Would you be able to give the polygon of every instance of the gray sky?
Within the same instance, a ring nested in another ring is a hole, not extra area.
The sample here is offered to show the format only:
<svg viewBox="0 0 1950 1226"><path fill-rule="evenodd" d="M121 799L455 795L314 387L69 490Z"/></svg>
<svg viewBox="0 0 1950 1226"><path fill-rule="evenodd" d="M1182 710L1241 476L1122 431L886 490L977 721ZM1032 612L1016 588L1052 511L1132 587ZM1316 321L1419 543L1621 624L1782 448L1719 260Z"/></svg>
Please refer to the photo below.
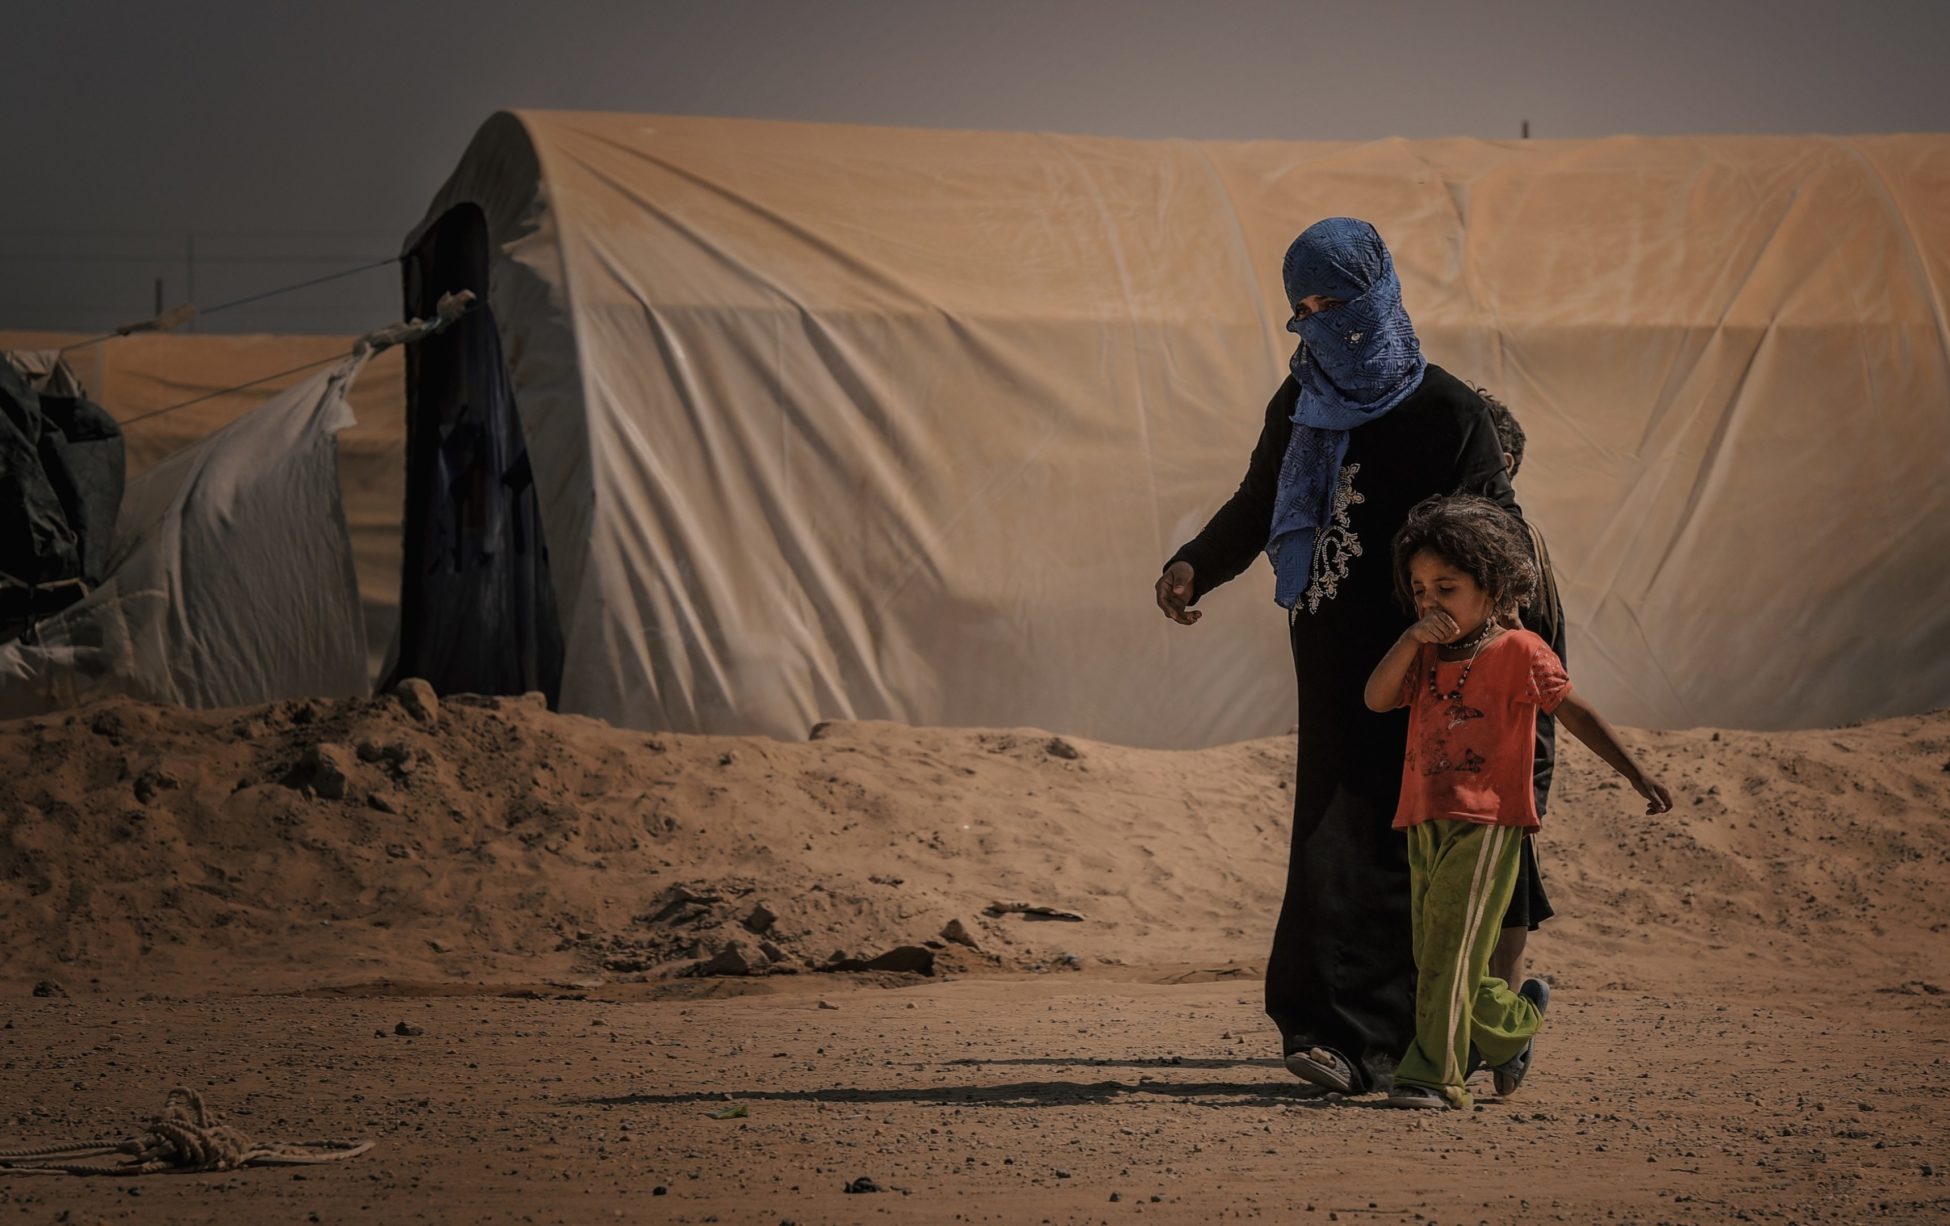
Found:
<svg viewBox="0 0 1950 1226"><path fill-rule="evenodd" d="M195 298L205 306L393 254L484 118L501 107L589 109L1152 137L1330 139L1445 136L1515 137L1527 117L1537 138L1636 134L1944 131L1950 124L1950 3L1747 0L1677 2L1315 0L965 0L704 0L542 4L529 0L268 5L261 0L76 2L10 10L8 70L0 74L0 142L14 171L0 202L0 327L100 329L150 314L158 276L169 304L184 298L194 263ZM397 278L383 270L209 318L203 330L361 332L398 314Z"/></svg>

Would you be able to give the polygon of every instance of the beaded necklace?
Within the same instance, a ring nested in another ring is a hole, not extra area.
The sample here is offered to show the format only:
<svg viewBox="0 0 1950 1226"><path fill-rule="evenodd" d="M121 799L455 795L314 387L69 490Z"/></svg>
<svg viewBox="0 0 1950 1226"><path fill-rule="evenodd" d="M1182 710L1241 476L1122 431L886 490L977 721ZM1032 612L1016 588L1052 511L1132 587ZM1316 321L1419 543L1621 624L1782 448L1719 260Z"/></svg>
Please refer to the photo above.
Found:
<svg viewBox="0 0 1950 1226"><path fill-rule="evenodd" d="M1454 688L1447 694L1440 693L1437 686L1437 669L1439 665L1439 655L1432 661L1429 677L1429 689L1432 698L1439 702L1444 701L1459 703L1465 686L1476 659L1483 647L1494 638L1501 628L1493 618L1486 621L1473 641L1473 649L1464 663L1463 669Z"/></svg>

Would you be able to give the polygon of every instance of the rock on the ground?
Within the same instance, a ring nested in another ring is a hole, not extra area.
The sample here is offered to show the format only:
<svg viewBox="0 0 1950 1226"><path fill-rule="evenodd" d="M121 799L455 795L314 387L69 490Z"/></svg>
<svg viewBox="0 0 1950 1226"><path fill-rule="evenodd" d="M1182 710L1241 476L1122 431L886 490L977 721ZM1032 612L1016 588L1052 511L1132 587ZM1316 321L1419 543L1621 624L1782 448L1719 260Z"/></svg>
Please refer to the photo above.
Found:
<svg viewBox="0 0 1950 1226"><path fill-rule="evenodd" d="M695 965L688 973L695 976L735 976L752 974L753 967L742 946L736 941L730 941L714 956Z"/></svg>
<svg viewBox="0 0 1950 1226"><path fill-rule="evenodd" d="M279 781L282 785L293 790L310 789L313 794L324 799L336 800L345 798L350 785L351 771L356 761L355 753L346 746L322 741L307 748L298 761Z"/></svg>
<svg viewBox="0 0 1950 1226"><path fill-rule="evenodd" d="M421 723L432 724L437 722L439 711L438 699L431 684L422 678L407 678L399 683L394 692L402 707L413 718Z"/></svg>

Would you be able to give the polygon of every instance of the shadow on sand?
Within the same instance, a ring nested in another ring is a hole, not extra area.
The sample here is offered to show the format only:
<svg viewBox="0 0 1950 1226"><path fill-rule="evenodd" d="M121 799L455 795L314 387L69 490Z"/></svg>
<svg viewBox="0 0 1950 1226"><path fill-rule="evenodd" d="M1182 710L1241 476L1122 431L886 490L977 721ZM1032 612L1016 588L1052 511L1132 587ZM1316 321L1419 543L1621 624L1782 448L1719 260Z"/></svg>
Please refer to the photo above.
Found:
<svg viewBox="0 0 1950 1226"><path fill-rule="evenodd" d="M697 1091L663 1094L633 1094L572 1099L573 1104L617 1107L749 1102L968 1105L1006 1107L1048 1107L1109 1104L1139 1096L1203 1102L1211 1106L1324 1108L1378 1105L1380 1100L1364 1101L1330 1097L1317 1088L1287 1079L1169 1081L1146 1078L1136 1081L1031 1080L982 1085L938 1085L879 1088L832 1087L820 1089ZM945 1062L950 1067L997 1065L1016 1066L1170 1068L1216 1069L1241 1067L1280 1069L1280 1060L1157 1059L1124 1061L1083 1061L1059 1058L1019 1058L991 1060L961 1059Z"/></svg>

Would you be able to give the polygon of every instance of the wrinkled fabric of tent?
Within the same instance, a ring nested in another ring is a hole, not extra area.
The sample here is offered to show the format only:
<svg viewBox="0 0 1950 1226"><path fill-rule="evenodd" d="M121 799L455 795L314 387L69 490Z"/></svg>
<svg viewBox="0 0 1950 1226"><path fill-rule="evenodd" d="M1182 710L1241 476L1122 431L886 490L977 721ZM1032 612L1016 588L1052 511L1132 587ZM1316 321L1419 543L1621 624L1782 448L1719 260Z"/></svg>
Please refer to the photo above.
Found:
<svg viewBox="0 0 1950 1226"><path fill-rule="evenodd" d="M1506 398L1532 440L1517 494L1550 538L1570 615L1573 675L1612 717L1643 726L1811 727L1950 703L1950 624L1940 560L1950 554L1950 329L1950 138L1939 136L1279 143L1158 142L597 114L499 113L484 125L407 247L459 205L481 209L492 250L491 299L534 471L566 648L560 706L630 726L799 736L824 717L887 718L926 724L1031 725L1145 746L1194 746L1277 731L1292 723L1285 627L1262 566L1212 596L1196 629L1168 624L1151 602L1158 566L1232 492L1289 356L1279 257L1305 224L1336 213L1372 220L1394 251L1407 305L1432 360Z"/></svg>
<svg viewBox="0 0 1950 1226"><path fill-rule="evenodd" d="M265 380L266 376L352 352L357 336L153 333L130 336L74 350L63 357L90 395L122 422L136 420L124 435L129 479L136 478L167 457L249 413L275 395L317 375L317 367ZM358 421L337 434L340 488L358 574L370 671L377 674L397 622L397 597L402 556L404 345L372 355L347 393L347 405ZM0 331L0 350L54 350L90 339L84 334ZM188 407L150 416L189 401Z"/></svg>
<svg viewBox="0 0 1950 1226"><path fill-rule="evenodd" d="M115 694L192 707L224 707L296 697L365 695L369 690L365 641L352 554L338 487L337 433L353 423L345 397L365 358L348 358L204 439L164 459L126 487L105 580L86 597L0 649L0 718L36 714Z"/></svg>

